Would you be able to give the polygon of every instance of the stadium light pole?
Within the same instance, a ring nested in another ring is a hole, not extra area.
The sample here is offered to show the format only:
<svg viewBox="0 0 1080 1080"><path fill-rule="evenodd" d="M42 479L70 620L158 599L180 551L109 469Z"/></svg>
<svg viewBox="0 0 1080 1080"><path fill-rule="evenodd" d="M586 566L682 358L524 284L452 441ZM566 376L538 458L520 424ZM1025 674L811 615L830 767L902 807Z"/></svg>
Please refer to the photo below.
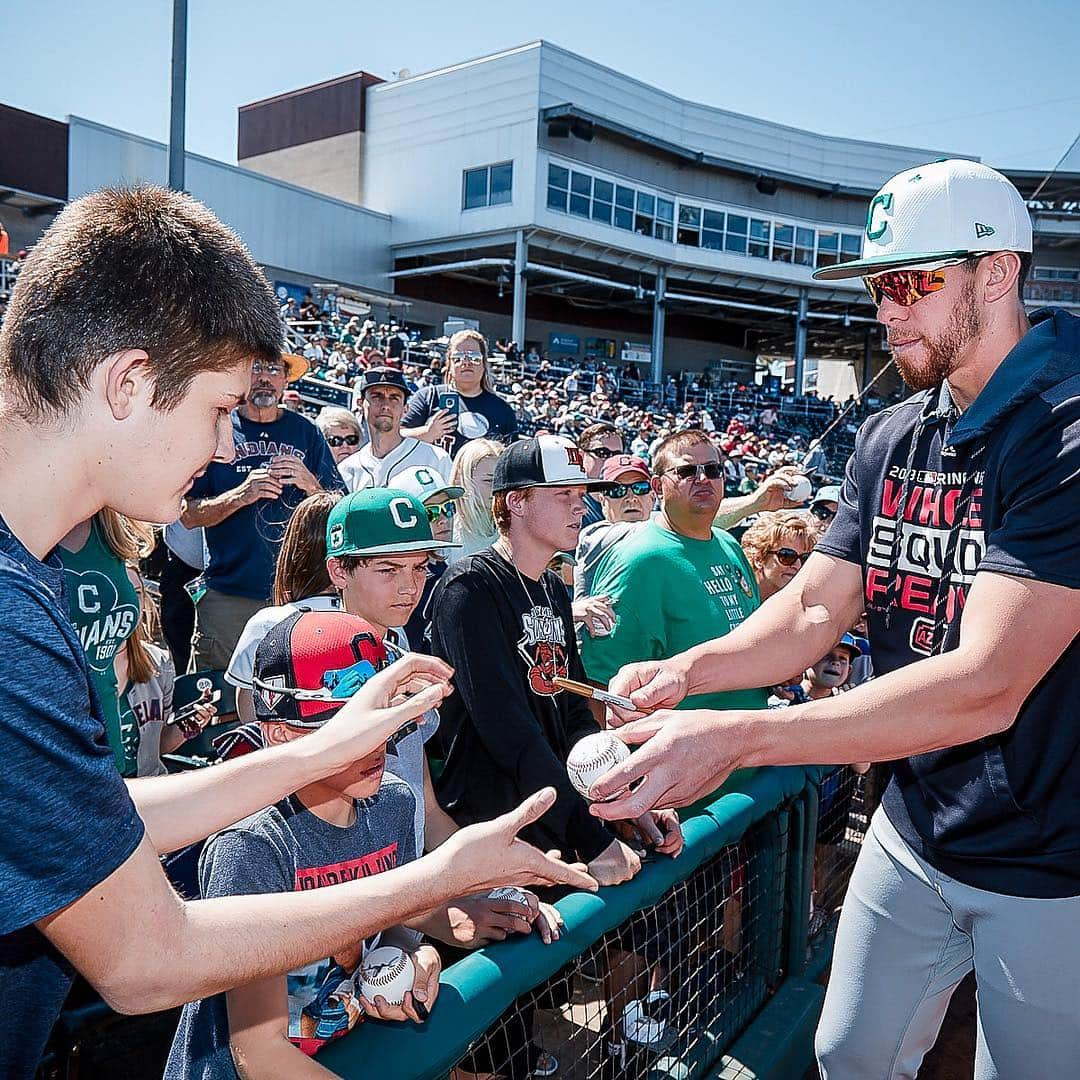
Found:
<svg viewBox="0 0 1080 1080"><path fill-rule="evenodd" d="M187 20L187 0L173 0L173 18L171 80L170 126L168 157L168 186L175 191L184 191L185 174L186 62Z"/></svg>

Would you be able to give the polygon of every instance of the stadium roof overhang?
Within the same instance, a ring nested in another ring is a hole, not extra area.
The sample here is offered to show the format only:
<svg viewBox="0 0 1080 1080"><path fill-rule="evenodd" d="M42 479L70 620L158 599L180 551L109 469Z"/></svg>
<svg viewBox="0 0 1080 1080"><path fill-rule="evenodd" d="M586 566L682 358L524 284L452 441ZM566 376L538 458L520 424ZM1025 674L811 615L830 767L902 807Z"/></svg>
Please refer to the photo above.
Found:
<svg viewBox="0 0 1080 1080"><path fill-rule="evenodd" d="M781 353L793 351L800 289L807 289L808 352L812 355L862 354L868 333L879 342L874 311L863 291L834 284L772 280L756 274L668 264L664 306L670 320L682 314L700 331L712 324L759 352ZM658 263L640 254L540 229L528 231L527 307L541 296L567 309L567 316L588 326L590 312L623 313L629 322L651 318L657 286ZM406 294L419 283L455 282L474 290L474 294L507 303L513 291L514 233L503 232L394 248L395 266L389 275Z"/></svg>
<svg viewBox="0 0 1080 1080"><path fill-rule="evenodd" d="M16 188L5 186L0 186L0 204L22 211L27 217L34 217L49 213L57 213L64 205L64 201L60 199L32 193Z"/></svg>
<svg viewBox="0 0 1080 1080"><path fill-rule="evenodd" d="M877 190L826 181L803 175L775 170L766 170L748 163L709 154L703 151L666 140L581 108L569 102L545 108L540 111L541 122L547 125L550 133L552 126L566 125L569 133L591 140L594 130L601 130L622 140L652 148L676 159L750 178L767 194L773 194L778 183L815 191L820 194L835 194L869 197Z"/></svg>

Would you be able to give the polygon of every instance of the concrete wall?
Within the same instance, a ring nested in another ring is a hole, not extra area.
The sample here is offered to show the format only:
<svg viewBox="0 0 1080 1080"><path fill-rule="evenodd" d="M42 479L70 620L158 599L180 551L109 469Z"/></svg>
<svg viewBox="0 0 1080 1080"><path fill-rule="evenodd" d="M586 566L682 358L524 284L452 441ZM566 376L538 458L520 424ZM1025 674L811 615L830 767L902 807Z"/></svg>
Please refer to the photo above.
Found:
<svg viewBox="0 0 1080 1080"><path fill-rule="evenodd" d="M425 75L370 87L367 92L366 145L367 166L362 193L364 205L393 216L392 242L399 244L524 226L531 222L536 186L536 143L540 52L529 46ZM463 210L463 170L512 160L514 166L512 202L498 206Z"/></svg>
<svg viewBox="0 0 1080 1080"><path fill-rule="evenodd" d="M363 132L349 132L297 146L287 147L243 159L243 168L348 202L360 204L361 166L364 137Z"/></svg>
<svg viewBox="0 0 1080 1080"><path fill-rule="evenodd" d="M384 290L388 288L390 220L383 215L261 175L190 153L186 158L186 188L240 234L259 263L325 281ZM167 149L161 144L78 118L70 117L69 188L71 198L107 185L144 182L163 184L167 176Z"/></svg>

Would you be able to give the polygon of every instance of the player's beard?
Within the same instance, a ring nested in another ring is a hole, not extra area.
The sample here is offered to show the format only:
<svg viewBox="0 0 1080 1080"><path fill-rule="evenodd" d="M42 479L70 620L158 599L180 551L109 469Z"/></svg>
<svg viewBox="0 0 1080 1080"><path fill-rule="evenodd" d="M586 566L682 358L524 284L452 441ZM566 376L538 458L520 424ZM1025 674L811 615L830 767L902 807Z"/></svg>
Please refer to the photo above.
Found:
<svg viewBox="0 0 1080 1080"><path fill-rule="evenodd" d="M270 408L278 404L278 396L275 390L271 388L261 388L251 392L250 397L250 401L252 405L258 408Z"/></svg>
<svg viewBox="0 0 1080 1080"><path fill-rule="evenodd" d="M958 356L982 330L982 321L976 299L974 278L964 283L945 327L935 338L923 333L921 338L925 358L916 364L900 353L893 352L898 371L906 384L914 390L919 391L939 386L955 368Z"/></svg>

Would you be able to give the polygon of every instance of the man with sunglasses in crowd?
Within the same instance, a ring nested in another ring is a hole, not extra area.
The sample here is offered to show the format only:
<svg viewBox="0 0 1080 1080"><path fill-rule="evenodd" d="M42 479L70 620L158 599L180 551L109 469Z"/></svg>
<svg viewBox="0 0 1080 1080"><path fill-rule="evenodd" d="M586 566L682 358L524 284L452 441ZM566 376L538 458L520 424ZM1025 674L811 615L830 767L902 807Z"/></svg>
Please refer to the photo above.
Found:
<svg viewBox="0 0 1080 1080"><path fill-rule="evenodd" d="M248 619L267 604L271 595L275 561L286 525L297 505L308 496L322 490L342 490L344 485L324 436L309 419L280 407L287 384L300 378L308 368L302 357L284 353L280 359L254 361L247 398L231 415L236 454L231 462L214 461L194 482L185 499L182 523L189 528L204 527L209 558L204 575L206 590L197 603L192 658L196 670L225 670Z"/></svg>
<svg viewBox="0 0 1080 1080"><path fill-rule="evenodd" d="M386 367L368 368L362 375L359 390L362 403L362 418L371 438L367 444L340 463L339 468L350 492L370 487L385 487L391 485L397 475L409 469L423 467L433 470L446 479L450 476L451 460L446 451L439 447L402 434L401 425L409 390L402 371Z"/></svg>
<svg viewBox="0 0 1080 1080"><path fill-rule="evenodd" d="M614 425L607 422L600 422L587 426L578 437L577 444L583 453L585 471L590 479L598 479L607 461L614 456L623 454L625 450L623 436ZM585 499L586 513L582 523L584 529L604 520L603 506L593 494L586 494Z"/></svg>
<svg viewBox="0 0 1080 1080"><path fill-rule="evenodd" d="M918 394L864 422L840 494L837 517L798 577L732 634L667 662L634 665L614 678L611 689L635 702L617 721L651 713L624 733L629 742L646 744L593 787L600 799L647 775L631 797L593 805L600 817L627 818L653 805L685 805L740 766L890 760L894 774L862 846L842 914L816 1049L823 1078L912 1077L935 1039L954 987L973 969L978 987L977 1079L1072 1075L1080 1054L1080 654L1080 319L1057 309L1026 314L1022 290L1032 251L1032 228L1024 199L1004 176L977 162L946 160L908 170L890 179L870 202L861 259L817 271L816 277L864 276L901 376ZM866 608L876 678L845 693L783 712L669 713L687 694L772 683L830 650Z"/></svg>
<svg viewBox="0 0 1080 1080"><path fill-rule="evenodd" d="M610 547L595 569L591 592L609 597L617 616L609 634L582 636L581 657L590 679L605 685L625 663L669 658L694 645L731 631L759 607L760 595L750 566L737 541L713 524L724 495L724 475L718 448L710 437L698 428L669 435L655 450L651 489L661 502L659 514ZM727 693L696 695L683 704L685 708L764 709L768 698L764 689L756 688Z"/></svg>

